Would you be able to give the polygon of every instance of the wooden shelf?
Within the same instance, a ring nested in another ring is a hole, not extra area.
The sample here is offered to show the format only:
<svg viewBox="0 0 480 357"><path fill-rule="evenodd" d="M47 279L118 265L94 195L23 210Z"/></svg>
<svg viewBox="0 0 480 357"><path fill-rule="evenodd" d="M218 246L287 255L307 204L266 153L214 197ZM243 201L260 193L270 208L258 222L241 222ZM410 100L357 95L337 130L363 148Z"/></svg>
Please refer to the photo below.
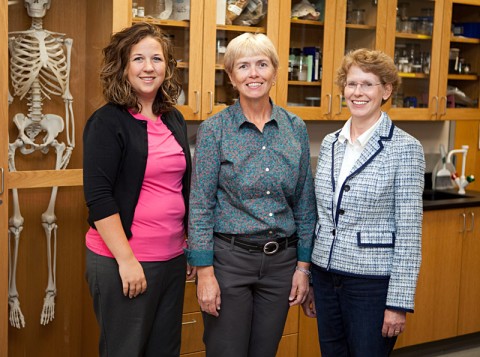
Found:
<svg viewBox="0 0 480 357"><path fill-rule="evenodd" d="M425 79L429 78L429 76L423 73L410 73L400 72L398 73L399 77L404 78L412 78L421 79Z"/></svg>
<svg viewBox="0 0 480 357"><path fill-rule="evenodd" d="M346 28L348 29L363 30L376 30L376 26L372 25L356 24L346 24Z"/></svg>
<svg viewBox="0 0 480 357"><path fill-rule="evenodd" d="M288 85L295 86L321 86L321 81L310 81L312 82L304 81L288 81Z"/></svg>
<svg viewBox="0 0 480 357"><path fill-rule="evenodd" d="M460 43L479 44L480 44L480 39L475 38L471 38L460 36L451 36L450 42Z"/></svg>
<svg viewBox="0 0 480 357"><path fill-rule="evenodd" d="M132 19L132 23L145 22L161 26L176 27L189 28L190 26L190 22L188 21L166 20L162 20L150 17L136 17Z"/></svg>
<svg viewBox="0 0 480 357"><path fill-rule="evenodd" d="M265 28L261 27L249 26L227 25L217 25L217 30L227 31L236 32L240 32L261 33L266 33L266 32Z"/></svg>
<svg viewBox="0 0 480 357"><path fill-rule="evenodd" d="M478 75L474 74L449 74L448 77L449 80L461 80L470 81L474 81L478 79Z"/></svg>
<svg viewBox="0 0 480 357"><path fill-rule="evenodd" d="M25 171L7 172L8 188L33 188L61 186L83 186L83 169L67 169L65 170L47 170Z"/></svg>
<svg viewBox="0 0 480 357"><path fill-rule="evenodd" d="M309 20L295 19L292 18L291 20L291 24L294 25L294 24L301 25L307 25L320 26L324 26L324 22L317 21L313 20Z"/></svg>
<svg viewBox="0 0 480 357"><path fill-rule="evenodd" d="M395 36L396 38L400 38L414 40L432 40L432 36L428 35L421 34L407 33L396 32Z"/></svg>

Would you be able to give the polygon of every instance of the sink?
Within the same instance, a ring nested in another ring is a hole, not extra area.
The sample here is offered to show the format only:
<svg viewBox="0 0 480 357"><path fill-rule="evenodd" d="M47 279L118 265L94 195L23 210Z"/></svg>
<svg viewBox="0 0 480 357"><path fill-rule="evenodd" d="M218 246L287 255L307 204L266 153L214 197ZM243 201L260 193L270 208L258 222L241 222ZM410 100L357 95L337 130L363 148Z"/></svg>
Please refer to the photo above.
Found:
<svg viewBox="0 0 480 357"><path fill-rule="evenodd" d="M456 193L436 190L425 190L423 193L423 200L429 201L446 200L459 199L472 197L470 196L464 195Z"/></svg>

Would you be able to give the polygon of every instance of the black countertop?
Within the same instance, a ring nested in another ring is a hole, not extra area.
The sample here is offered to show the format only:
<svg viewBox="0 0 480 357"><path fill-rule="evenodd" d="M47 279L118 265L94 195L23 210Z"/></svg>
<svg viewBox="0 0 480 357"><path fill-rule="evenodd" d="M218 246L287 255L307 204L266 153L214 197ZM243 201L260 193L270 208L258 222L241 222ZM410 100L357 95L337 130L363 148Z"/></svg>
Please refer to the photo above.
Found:
<svg viewBox="0 0 480 357"><path fill-rule="evenodd" d="M480 192L474 191L469 191L467 189L465 195L461 196L458 198L438 199L434 200L428 200L424 199L423 203L423 207L424 211L447 209L470 207L480 206ZM458 194L458 190L451 189L453 190L442 190L442 192L454 194ZM425 191L431 193L431 190Z"/></svg>

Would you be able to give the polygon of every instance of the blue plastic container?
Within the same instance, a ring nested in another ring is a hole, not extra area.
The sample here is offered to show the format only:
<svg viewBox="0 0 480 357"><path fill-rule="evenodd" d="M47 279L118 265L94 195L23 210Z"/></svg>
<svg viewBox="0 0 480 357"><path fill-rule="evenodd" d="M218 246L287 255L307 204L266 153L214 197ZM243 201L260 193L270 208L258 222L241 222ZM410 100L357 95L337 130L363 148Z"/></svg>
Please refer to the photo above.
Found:
<svg viewBox="0 0 480 357"><path fill-rule="evenodd" d="M472 22L468 23L458 23L454 25L454 34L457 35L466 37L471 38L479 38L480 40L480 22Z"/></svg>

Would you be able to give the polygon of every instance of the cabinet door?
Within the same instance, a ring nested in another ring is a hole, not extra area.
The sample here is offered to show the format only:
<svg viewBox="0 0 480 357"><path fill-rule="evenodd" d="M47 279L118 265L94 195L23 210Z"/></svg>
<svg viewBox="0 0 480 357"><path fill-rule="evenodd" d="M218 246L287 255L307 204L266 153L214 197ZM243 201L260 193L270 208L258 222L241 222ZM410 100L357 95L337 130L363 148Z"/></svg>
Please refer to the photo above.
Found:
<svg viewBox="0 0 480 357"><path fill-rule="evenodd" d="M0 242L0 286L2 286L0 297L0 303L3 307L0 311L0 320L3 326L0 329L0 355L4 356L8 355L8 330L7 326L8 316L8 311L6 307L8 306L8 263L9 259L7 234L8 228L8 187L5 182L5 176L8 169L8 148L6 144L8 142L8 106L4 105L0 107L0 141L2 144L0 147L0 231L3 232ZM4 79L0 85L0 97L4 99L8 97L8 81L4 80L8 77L8 51L5 50L0 53L0 77ZM0 44L4 49L8 48L8 4L4 2L0 6L0 23L4 24L0 26Z"/></svg>
<svg viewBox="0 0 480 357"><path fill-rule="evenodd" d="M280 1L280 21L279 36L280 41L278 47L281 67L278 75L277 94L277 103L305 120L318 119L329 119L332 111L332 102L333 68L335 44L335 28L336 0L325 0L323 14L320 10L320 17L315 20L301 19L292 16L292 8L299 4L300 0ZM313 54L311 69L309 71L309 61L307 57L306 74L304 74L305 65L299 61L300 51ZM316 57L318 65L314 66Z"/></svg>
<svg viewBox="0 0 480 357"><path fill-rule="evenodd" d="M190 6L190 12L185 20L179 15L171 15L171 17L177 16L178 19L173 19L161 20L152 16L155 9L153 6L154 0L144 0L145 13L145 17L136 17L132 19L132 23L146 21L158 25L172 41L174 48L174 52L183 88L184 99L180 97L177 107L182 113L187 120L201 119L201 114L200 110L201 104L202 52L204 0L191 1Z"/></svg>
<svg viewBox="0 0 480 357"><path fill-rule="evenodd" d="M298 342L297 338L297 334L293 334L289 335L286 335L282 336L278 349L276 356L277 357L296 357L297 355L297 346Z"/></svg>
<svg viewBox="0 0 480 357"><path fill-rule="evenodd" d="M415 304L415 313L407 315L406 331L399 336L397 347L403 347L457 336L457 328L461 263L463 227L463 209L452 209L448 210L428 211L424 212L422 243L422 260L419 278L417 286Z"/></svg>
<svg viewBox="0 0 480 357"><path fill-rule="evenodd" d="M443 0L429 1L423 0L389 1L388 15L396 16L395 21L388 21L387 31L386 51L393 57L398 68L402 83L398 91L392 95L391 108L387 111L392 119L425 120L437 119L439 115L440 99L438 95L438 84L441 73L442 52L443 16Z"/></svg>
<svg viewBox="0 0 480 357"><path fill-rule="evenodd" d="M203 120L234 103L238 95L232 86L227 75L224 70L223 59L225 47L231 39L245 32L260 33L266 34L276 46L277 42L278 15L279 0L269 0L266 14L259 23L248 25L250 22L246 20L235 19L231 25L227 25L217 24L217 14L222 11L220 18L224 18L225 5L226 1L216 0L205 0L204 20L203 51L202 109L201 109ZM271 94L272 99L275 100L275 95L276 91L272 89ZM252 2L247 6L254 6L260 2Z"/></svg>
<svg viewBox="0 0 480 357"><path fill-rule="evenodd" d="M343 99L341 90L333 83L337 70L341 64L345 53L355 49L362 48L385 50L385 41L387 14L388 7L387 0L358 0L356 1L338 1L336 7L335 49L334 50L334 67L331 73L332 79L332 100L331 119L342 119L346 120L350 117L350 113L346 107Z"/></svg>
<svg viewBox="0 0 480 357"><path fill-rule="evenodd" d="M301 310L299 318L299 324L298 347L298 357L320 357L320 351L318 334L317 323L317 319L307 317Z"/></svg>
<svg viewBox="0 0 480 357"><path fill-rule="evenodd" d="M459 313L458 324L458 334L461 335L480 331L480 284L479 284L480 270L480 207L474 207L465 209L465 229L463 241L462 268L461 272L460 287Z"/></svg>
<svg viewBox="0 0 480 357"><path fill-rule="evenodd" d="M478 119L480 115L480 107L479 103L480 89L479 73L480 69L480 3L476 0L445 0L444 23L442 31L442 50L440 67L441 73L439 80L439 91L440 105L439 118L444 119L454 120L465 119Z"/></svg>

